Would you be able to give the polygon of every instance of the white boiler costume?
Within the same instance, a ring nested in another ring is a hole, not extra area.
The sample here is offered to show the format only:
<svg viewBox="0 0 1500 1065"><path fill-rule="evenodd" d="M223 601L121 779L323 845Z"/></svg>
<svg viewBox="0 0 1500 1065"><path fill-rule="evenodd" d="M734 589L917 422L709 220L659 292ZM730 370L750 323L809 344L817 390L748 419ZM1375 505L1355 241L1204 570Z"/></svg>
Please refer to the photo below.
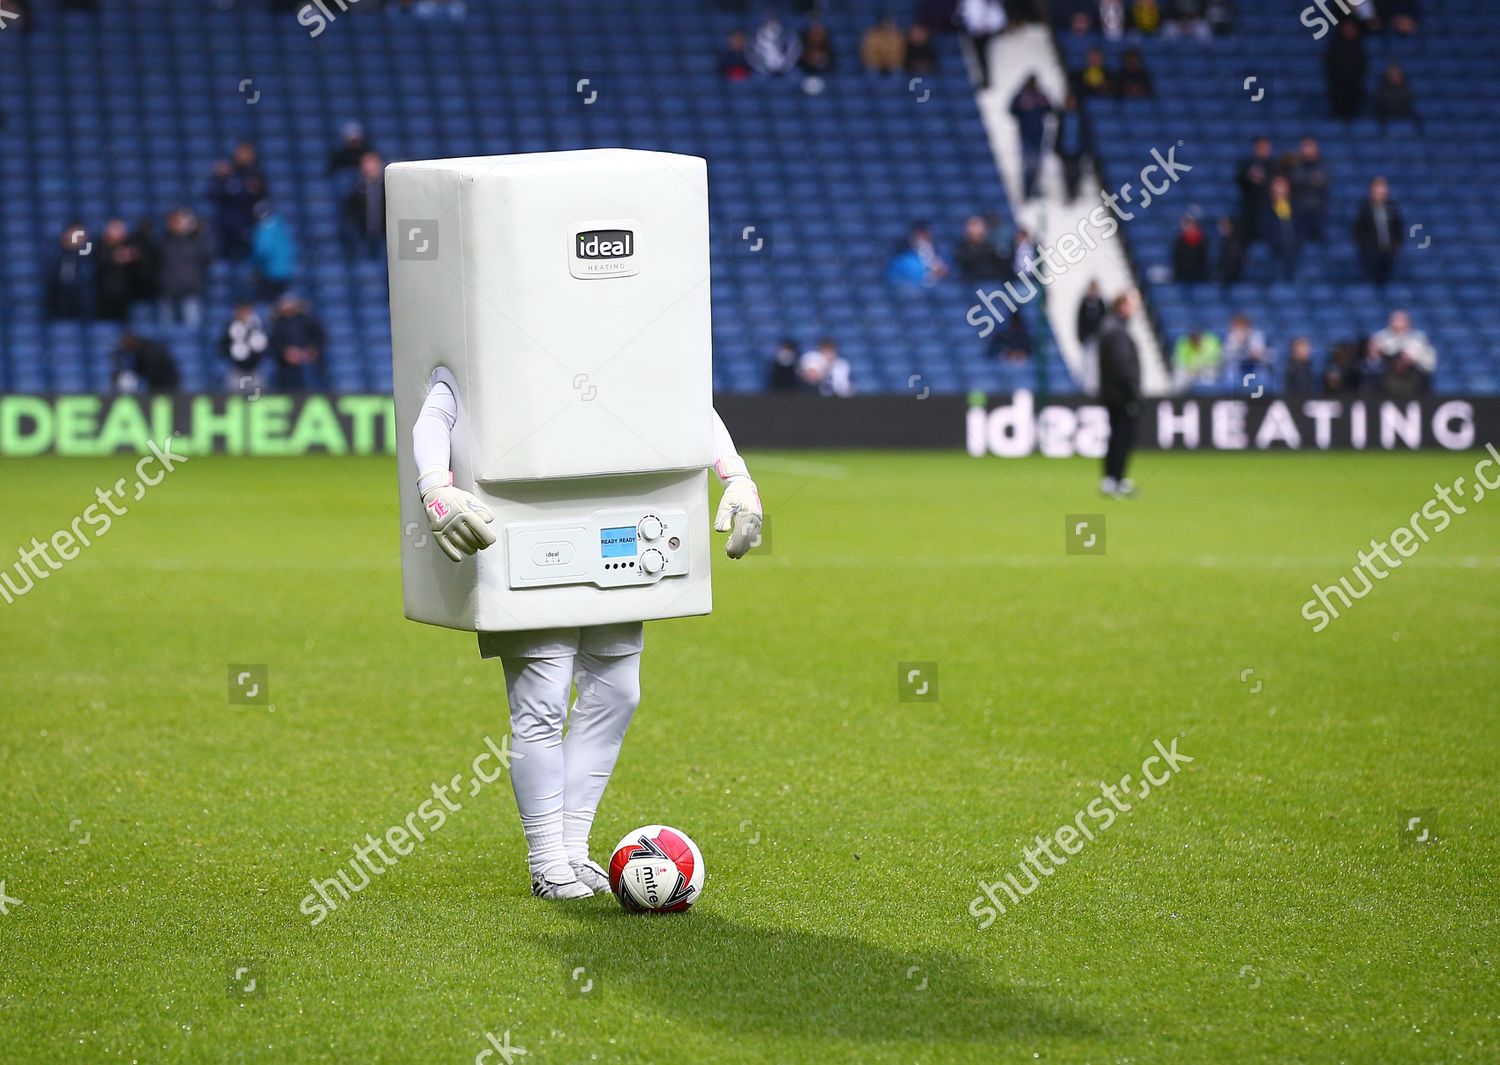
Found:
<svg viewBox="0 0 1500 1065"><path fill-rule="evenodd" d="M701 158L607 148L587 151L401 163L386 169L394 380L398 423L412 429L397 436L403 519L403 590L408 618L477 632L482 656L502 658L511 713L512 780L528 846L534 893L566 899L609 889L604 871L587 857L590 827L639 697L643 621L707 613L711 607L706 469L711 464L725 487L714 528L731 533L725 551L738 559L756 542L762 517L758 492L711 402L706 166Z"/></svg>

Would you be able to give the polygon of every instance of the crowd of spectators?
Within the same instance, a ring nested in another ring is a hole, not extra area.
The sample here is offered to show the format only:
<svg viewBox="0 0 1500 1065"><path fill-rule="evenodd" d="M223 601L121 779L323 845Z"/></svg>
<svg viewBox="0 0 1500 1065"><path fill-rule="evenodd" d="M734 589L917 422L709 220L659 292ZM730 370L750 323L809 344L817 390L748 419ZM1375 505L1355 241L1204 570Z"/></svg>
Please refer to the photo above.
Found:
<svg viewBox="0 0 1500 1065"><path fill-rule="evenodd" d="M1406 8L1410 14L1390 16L1386 22L1378 18L1379 4L1369 3L1342 19L1325 47L1323 62L1327 101L1332 116L1348 123L1370 112L1384 128L1396 122L1410 122L1419 132L1423 126L1417 110L1415 93L1403 68L1394 62L1388 64L1372 82L1366 36L1384 30L1400 35L1416 34L1416 4L1388 5ZM1368 19L1358 17L1358 13L1369 13Z"/></svg>
<svg viewBox="0 0 1500 1065"><path fill-rule="evenodd" d="M800 29L791 28L773 10L752 30L736 29L730 33L716 63L719 76L728 81L743 82L758 78L798 78L804 91L812 96L824 90L825 80L839 69L839 54L829 30L814 10L808 13ZM858 47L859 66L869 73L883 74L927 75L938 71L939 55L930 26L918 20L904 29L893 15L886 14L864 32Z"/></svg>
<svg viewBox="0 0 1500 1065"><path fill-rule="evenodd" d="M1438 355L1427 335L1414 327L1409 312L1400 308L1391 314L1386 327L1372 334L1337 343L1320 360L1309 337L1296 335L1288 345L1285 359L1279 359L1263 333L1244 312L1233 315L1222 337L1210 329L1192 330L1177 338L1172 351L1172 384L1177 393L1279 393L1291 396L1316 396L1374 399L1407 399L1430 393ZM1080 339L1084 336L1083 312L1080 308Z"/></svg>
<svg viewBox="0 0 1500 1065"><path fill-rule="evenodd" d="M1265 242L1278 280L1297 281L1303 253L1309 245L1328 246L1331 233L1343 233L1356 252L1362 277L1382 287L1391 281L1406 235L1402 212L1392 198L1388 181L1382 176L1373 177L1357 210L1342 231L1329 225L1334 182L1315 137L1303 137L1296 150L1277 158L1270 137L1260 136L1238 166L1235 179L1238 193L1238 212L1217 219L1212 240L1196 207L1183 217L1171 249L1172 279L1181 284L1219 283L1228 287L1245 279L1247 255L1256 243Z"/></svg>
<svg viewBox="0 0 1500 1065"><path fill-rule="evenodd" d="M1100 34L1112 41L1155 35L1204 39L1229 32L1232 27L1232 5L1229 0L1051 0L1054 23L1068 32L1078 35Z"/></svg>
<svg viewBox="0 0 1500 1065"><path fill-rule="evenodd" d="M950 261L939 248L930 225L927 221L914 222L888 262L886 280L897 289L913 290L932 287L955 275L966 284L1019 282L1037 255L1035 239L1024 227L1017 229L1010 241L1002 243L994 232L995 219L976 215L966 219L954 247ZM986 355L1021 363L1030 360L1034 352L1032 335L1024 314L1010 314L989 337Z"/></svg>
<svg viewBox="0 0 1500 1065"><path fill-rule="evenodd" d="M276 209L252 140L237 143L228 157L213 161L202 202L205 213L183 203L168 211L159 230L155 217L140 218L133 227L119 217L107 219L95 234L80 220L64 226L46 268L45 309L51 320L118 322L125 327L113 352L115 385L123 390L172 390L180 379L170 350L147 330L201 326L217 263L228 280L237 305L218 342L226 389L245 392L274 387L290 391L326 387L323 358L326 335L307 300L291 291L300 271L301 249L292 228ZM341 217L342 248L349 257L381 258L385 247L384 161L357 123L347 123L329 157L326 174L345 188Z"/></svg>

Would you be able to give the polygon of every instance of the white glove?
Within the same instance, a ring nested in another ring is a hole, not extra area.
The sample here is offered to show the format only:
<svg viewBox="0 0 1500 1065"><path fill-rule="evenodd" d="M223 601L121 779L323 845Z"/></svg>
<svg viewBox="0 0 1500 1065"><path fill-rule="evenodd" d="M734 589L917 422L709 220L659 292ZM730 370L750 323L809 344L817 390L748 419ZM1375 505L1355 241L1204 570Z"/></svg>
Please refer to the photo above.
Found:
<svg viewBox="0 0 1500 1065"><path fill-rule="evenodd" d="M725 550L730 559L739 559L747 553L758 539L762 525L762 508L756 484L749 476L743 461L736 458L734 469L722 470L730 463L722 460L718 465L725 476L723 494L716 513L715 531L730 533Z"/></svg>
<svg viewBox="0 0 1500 1065"><path fill-rule="evenodd" d="M473 494L453 486L451 472L439 471L443 480L421 491L421 497L435 541L453 562L460 562L464 555L471 555L496 542L496 534L489 526L494 521L493 513ZM419 478L419 486L434 481L433 473L428 473Z"/></svg>

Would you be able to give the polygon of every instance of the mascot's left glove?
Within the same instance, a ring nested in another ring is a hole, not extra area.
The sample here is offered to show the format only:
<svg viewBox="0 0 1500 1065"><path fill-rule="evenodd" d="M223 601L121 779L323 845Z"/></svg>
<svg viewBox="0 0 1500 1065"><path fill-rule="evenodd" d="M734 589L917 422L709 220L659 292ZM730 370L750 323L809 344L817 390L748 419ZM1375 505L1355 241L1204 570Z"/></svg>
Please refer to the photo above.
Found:
<svg viewBox="0 0 1500 1065"><path fill-rule="evenodd" d="M456 563L465 555L471 555L496 542L496 534L490 527L494 519L493 513L473 494L453 486L451 471L442 470L425 472L418 481L422 500L435 540L447 556Z"/></svg>
<svg viewBox="0 0 1500 1065"><path fill-rule="evenodd" d="M720 460L715 466L724 482L724 490L715 517L715 531L730 533L726 546L726 554L734 560L743 557L759 540L763 519L761 502L756 484L748 475L748 470L742 460L736 456L731 460Z"/></svg>

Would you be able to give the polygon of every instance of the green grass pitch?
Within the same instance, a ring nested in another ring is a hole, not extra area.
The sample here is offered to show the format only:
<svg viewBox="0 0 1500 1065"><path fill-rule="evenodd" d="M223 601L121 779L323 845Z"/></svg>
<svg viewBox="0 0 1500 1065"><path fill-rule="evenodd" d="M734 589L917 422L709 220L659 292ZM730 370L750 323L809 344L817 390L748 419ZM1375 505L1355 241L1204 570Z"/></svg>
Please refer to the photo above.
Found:
<svg viewBox="0 0 1500 1065"><path fill-rule="evenodd" d="M480 661L471 637L404 621L399 598L394 475L389 461L194 459L144 496L95 544L0 613L0 873L8 912L0 916L0 1041L12 1061L469 1061L505 1037L529 1062L1500 1061L1497 983L1500 753L1500 499L1477 504L1321 634L1299 615L1313 582L1329 584L1479 455L1147 455L1138 460L1139 499L1102 501L1093 462L976 460L953 454L783 453L749 456L771 516L770 552L733 564L716 549L714 615L648 625L643 702L598 818L596 858L633 826L658 821L682 827L702 846L709 874L701 904L679 918L630 917L609 897L558 906L530 899L509 781L497 780L317 928L298 910L311 878L331 878L366 832L384 832L507 731L499 665ZM984 930L969 910L980 885L1016 870L1021 852L1173 738L1192 761ZM66 525L135 462L121 458L2 462L4 553ZM265 665L271 706L230 703L228 665ZM1067 553L1068 514L1104 515L1104 555ZM902 701L900 663L937 663L937 701Z"/></svg>

